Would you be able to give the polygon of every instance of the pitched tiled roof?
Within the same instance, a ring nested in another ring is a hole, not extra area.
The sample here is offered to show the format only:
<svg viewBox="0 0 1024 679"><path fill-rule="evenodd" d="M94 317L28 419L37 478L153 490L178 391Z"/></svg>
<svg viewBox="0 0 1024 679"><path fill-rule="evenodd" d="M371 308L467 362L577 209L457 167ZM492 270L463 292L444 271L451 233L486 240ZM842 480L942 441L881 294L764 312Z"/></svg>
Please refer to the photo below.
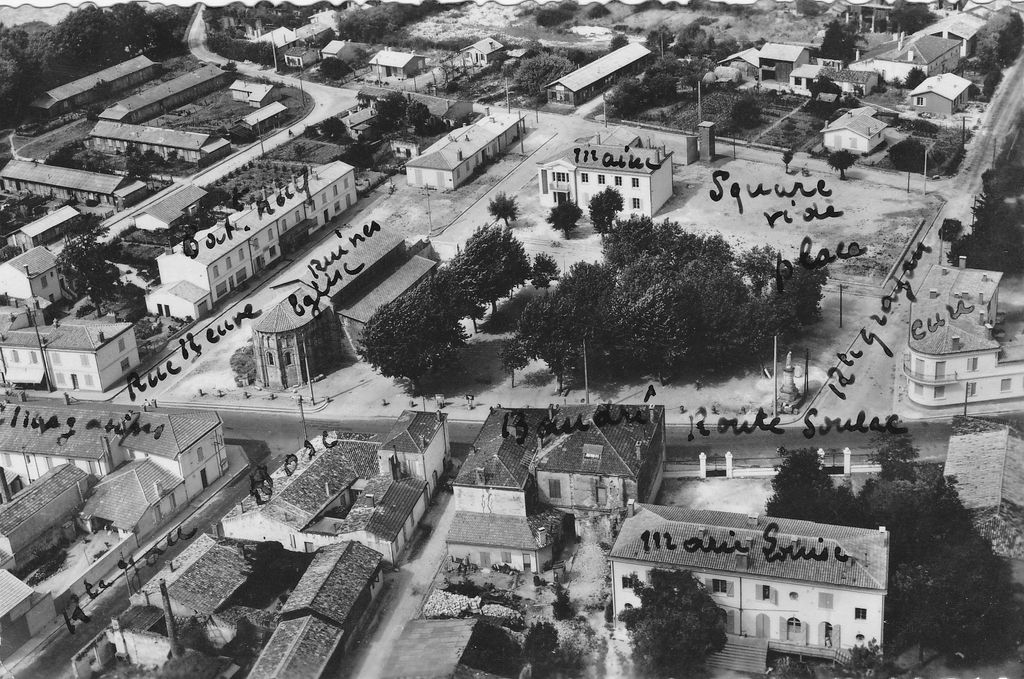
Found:
<svg viewBox="0 0 1024 679"><path fill-rule="evenodd" d="M56 266L56 256L44 246L36 246L13 258L4 263L7 266L12 268L21 273L25 273L25 267L28 267L29 276L33 278L48 271Z"/></svg>
<svg viewBox="0 0 1024 679"><path fill-rule="evenodd" d="M370 59L369 64L391 67L403 68L419 56L413 53L402 52L391 50L382 50L377 53Z"/></svg>
<svg viewBox="0 0 1024 679"><path fill-rule="evenodd" d="M166 495L174 492L176 488L184 483L182 478L165 470L149 458L130 462L100 480L81 512L83 516L94 517L109 521L118 529L132 531L150 508L158 503Z"/></svg>
<svg viewBox="0 0 1024 679"><path fill-rule="evenodd" d="M483 486L523 488L533 462L540 469L606 475L615 475L635 478L656 443L653 439L657 423L664 418L663 406L652 407L646 424L626 422L624 418L616 424L605 423L600 426L592 424L598 409L609 407L604 405L586 406L565 406L554 413L554 420L560 426L567 417L573 423L579 416L584 424L590 423L588 430L546 437L542 446L537 435L538 425L550 415L547 409L530 408L522 409L527 425L527 432L522 444L517 443L513 420L515 409L495 409L490 413L474 443L475 451L468 456L455 482L459 485L479 485L476 470L482 468ZM509 414L508 437L501 436L505 414ZM613 406L610 411L614 419L619 419L619 406ZM627 412L635 413L638 407L626 407Z"/></svg>
<svg viewBox="0 0 1024 679"><path fill-rule="evenodd" d="M199 187L192 184L186 184L173 191L166 196L144 208L144 212L168 224L182 216L185 210L194 205L207 195L206 191Z"/></svg>
<svg viewBox="0 0 1024 679"><path fill-rule="evenodd" d="M411 159L406 163L406 167L432 169L451 170L466 162L496 139L517 126L522 118L521 114L496 113L479 120L469 126L455 129L426 149L421 156Z"/></svg>
<svg viewBox="0 0 1024 679"><path fill-rule="evenodd" d="M309 462L306 450L299 451L300 466L292 476L275 481L275 488L273 498L262 508L265 514L298 530L302 530L322 512L326 506L358 480L355 472L347 462L345 454L336 447L317 454Z"/></svg>
<svg viewBox="0 0 1024 679"><path fill-rule="evenodd" d="M357 281L361 283L366 273L374 264L400 248L404 248L405 238L387 225L382 225L381 229L372 236L359 243L355 248L350 247L350 239L358 234L361 238L364 232L362 226L354 226L347 229L342 229L339 243L344 243L348 254L328 265L321 275L321 280L332 280L337 273L340 282L331 289L331 296L343 304L349 287ZM346 268L350 271L359 271L357 275L353 276L346 272ZM329 251L324 250L320 256L327 255ZM310 293L305 291L303 295Z"/></svg>
<svg viewBox="0 0 1024 679"><path fill-rule="evenodd" d="M112 323L99 320L76 319L72 321L66 321L57 326L45 326L38 329L47 348L91 352L109 344L124 333L133 332L133 325L129 323ZM11 346L38 347L39 339L34 330L22 329L4 334L0 341L0 345Z"/></svg>
<svg viewBox="0 0 1024 679"><path fill-rule="evenodd" d="M112 195L116 190L129 182L124 176L91 172L75 169L48 165L27 161L11 160L0 171L0 178L15 180L80 191L86 191L103 195Z"/></svg>
<svg viewBox="0 0 1024 679"><path fill-rule="evenodd" d="M158 600L160 596L159 582L165 579L171 599L191 608L205 615L210 615L244 583L252 571L244 554L244 546L256 544L249 541L212 537L204 533L194 538L190 545L155 575L142 587L142 592L148 592Z"/></svg>
<svg viewBox="0 0 1024 679"><path fill-rule="evenodd" d="M963 39L969 39L975 36L987 22L984 18L965 12L959 12L941 19L919 32L934 35L947 31L958 36Z"/></svg>
<svg viewBox="0 0 1024 679"><path fill-rule="evenodd" d="M133 450L172 459L220 424L219 416L215 412L193 411L170 413L154 411L142 412L126 407L120 410L91 408L48 402L44 407L20 409L49 421L54 416L60 425L43 431L29 428L4 426L0 427L0 451L86 459L101 459L105 450L104 437L113 445L123 438L114 428L123 424L126 412L132 410L139 414L138 426L124 435L122 445ZM0 413L0 419L12 417L17 404L8 404ZM74 430L67 427L68 418L74 418ZM75 431L72 436L63 436L69 431Z"/></svg>
<svg viewBox="0 0 1024 679"><path fill-rule="evenodd" d="M253 331L264 333L278 333L290 331L303 327L315 320L312 314L308 313L298 316L286 297L262 314L253 324ZM301 299L304 291L300 288L292 292Z"/></svg>
<svg viewBox="0 0 1024 679"><path fill-rule="evenodd" d="M761 516L752 527L746 514L692 509L675 506L636 504L636 515L625 519L608 559L624 559L680 568L740 573L763 578L781 578L819 584L886 591L887 586L888 564L888 534L872 530ZM762 549L767 548L763 533L771 521L780 526L775 536L779 546L790 546L792 538L799 538L802 546L828 550L829 558L824 561L767 561ZM690 552L683 548L684 541L701 535L702 529L720 545L752 540L746 566L741 566L737 554ZM645 531L671 534L676 550L668 549L665 545L645 551L641 537ZM850 558L845 562L833 558L835 546ZM823 547L817 547L819 538L823 539Z"/></svg>
<svg viewBox="0 0 1024 679"><path fill-rule="evenodd" d="M177 95L190 89L216 79L227 79L227 73L215 65L204 65L196 69L188 72L169 81L144 89L139 93L122 100L100 113L99 118L107 120L122 120L131 112L151 105Z"/></svg>
<svg viewBox="0 0 1024 679"><path fill-rule="evenodd" d="M1004 500L1024 508L1024 438L1021 433L1008 426L977 418L955 417L953 424L953 434L950 438L944 473L956 477L959 496L967 509L982 509L999 507Z"/></svg>
<svg viewBox="0 0 1024 679"><path fill-rule="evenodd" d="M462 511L457 511L446 540L450 544L462 544L501 547L533 551L546 546L555 540L555 533L563 515L556 510L547 510L539 515L524 516Z"/></svg>
<svg viewBox="0 0 1024 679"><path fill-rule="evenodd" d="M353 613L358 616L362 613L353 609L362 592L367 589L375 575L382 559L382 554L357 542L348 541L319 548L313 560L280 611L282 617L289 618L299 615L313 613L327 622L344 627Z"/></svg>
<svg viewBox="0 0 1024 679"><path fill-rule="evenodd" d="M504 46L499 42L490 38L484 38L461 50L462 51L466 51L471 49L475 49L484 55L488 55L499 50L503 49Z"/></svg>
<svg viewBox="0 0 1024 679"><path fill-rule="evenodd" d="M401 635L388 655L380 679L448 679L453 675L468 645L477 622L477 618L442 620L413 620L407 623Z"/></svg>
<svg viewBox="0 0 1024 679"><path fill-rule="evenodd" d="M111 82L140 71L153 67L155 64L148 58L141 55L76 80L59 86L47 91L44 97L32 104L36 106L49 107L46 101L47 97L55 103L66 100L83 93L91 90L101 82Z"/></svg>
<svg viewBox="0 0 1024 679"><path fill-rule="evenodd" d="M927 35L917 35L904 40L901 47L898 40L891 41L880 45L862 55L861 61L872 59L920 65L928 65L953 49L959 49L960 41ZM913 51L913 59L907 59Z"/></svg>
<svg viewBox="0 0 1024 679"><path fill-rule="evenodd" d="M89 137L112 139L121 141L197 151L207 144L212 135L172 129L132 124L125 124L104 120L99 120L90 132Z"/></svg>
<svg viewBox="0 0 1024 679"><path fill-rule="evenodd" d="M889 126L887 123L870 115L859 114L851 111L842 115L823 129L823 132L842 130L844 129L852 131L863 137L869 138L877 134Z"/></svg>
<svg viewBox="0 0 1024 679"><path fill-rule="evenodd" d="M0 505L0 535L7 536L29 519L39 515L55 520L62 517L51 516L47 509L50 503L74 486L79 485L83 500L88 492L88 485L91 475L72 464L64 464L48 471L13 497L11 502ZM47 527L40 527L40 533ZM10 428L4 423L3 429Z"/></svg>
<svg viewBox="0 0 1024 679"><path fill-rule="evenodd" d="M247 675L248 679L320 679L345 634L340 627L324 622L311 615L280 623Z"/></svg>
<svg viewBox="0 0 1024 679"><path fill-rule="evenodd" d="M394 541L413 512L417 503L423 498L426 482L420 479L411 477L395 481L389 476L377 476L369 480L361 495L351 507L346 517L336 525L339 534L364 531L388 542Z"/></svg>
<svg viewBox="0 0 1024 679"><path fill-rule="evenodd" d="M559 83L571 91L579 91L653 53L641 43L630 43L546 85L547 89Z"/></svg>
<svg viewBox="0 0 1024 679"><path fill-rule="evenodd" d="M406 453L423 453L436 434L440 432L444 420L447 416L443 413L408 410L404 410L382 442L381 447L390 450Z"/></svg>
<svg viewBox="0 0 1024 679"><path fill-rule="evenodd" d="M914 306L914 318L919 319L934 319L936 314L946 321L944 325L931 332L924 328L925 334L922 339L914 339L913 335L908 335L908 346L916 352L936 356L999 348L999 343L989 336L988 330L981 322L980 313L987 312L988 306L997 290L1002 276L1001 272L972 269L963 269L946 265L932 265L917 290L917 301ZM948 312L947 306L957 309L961 301L965 308L974 307L971 313L964 313L954 320ZM930 296L933 289L937 297ZM985 301L979 301L982 294ZM993 322L988 317L985 322Z"/></svg>
<svg viewBox="0 0 1024 679"><path fill-rule="evenodd" d="M396 299L419 283L438 264L430 259L414 255L392 272L383 280L373 286L360 298L339 308L339 315L364 323L368 321L379 308Z"/></svg>
<svg viewBox="0 0 1024 679"><path fill-rule="evenodd" d="M828 67L822 67L818 73L819 77L825 77L835 82L848 82L865 85L876 75L873 71L858 71L847 69L836 69Z"/></svg>
<svg viewBox="0 0 1024 679"><path fill-rule="evenodd" d="M910 97L930 93L934 93L948 100L953 101L973 85L971 81L952 73L943 73L926 79L915 89L910 93Z"/></svg>
<svg viewBox="0 0 1024 679"><path fill-rule="evenodd" d="M32 597L34 590L5 569L0 569L0 617L5 616L16 607L24 601Z"/></svg>
<svg viewBox="0 0 1024 679"><path fill-rule="evenodd" d="M53 228L80 217L81 213L72 206L67 205L47 214L40 218L21 227L19 231L30 237L35 237Z"/></svg>

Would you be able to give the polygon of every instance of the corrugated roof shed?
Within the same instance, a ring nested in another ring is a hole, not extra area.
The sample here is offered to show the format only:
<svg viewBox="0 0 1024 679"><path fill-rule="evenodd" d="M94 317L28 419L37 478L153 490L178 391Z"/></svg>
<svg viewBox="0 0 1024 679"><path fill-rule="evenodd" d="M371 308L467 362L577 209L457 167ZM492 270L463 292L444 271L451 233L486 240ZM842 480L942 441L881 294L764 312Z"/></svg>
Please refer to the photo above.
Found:
<svg viewBox="0 0 1024 679"><path fill-rule="evenodd" d="M218 78L225 78L227 73L217 66L208 64L168 81L146 89L137 94L122 100L116 104L104 110L98 117L107 120L122 120L132 112L152 105Z"/></svg>
<svg viewBox="0 0 1024 679"><path fill-rule="evenodd" d="M240 122L244 123L250 126L255 126L270 119L288 109L281 101L276 101L258 109L250 114L241 118Z"/></svg>
<svg viewBox="0 0 1024 679"><path fill-rule="evenodd" d="M640 43L630 43L548 84L547 89L559 83L571 91L579 91L612 74L646 57L652 53L647 47Z"/></svg>
<svg viewBox="0 0 1024 679"><path fill-rule="evenodd" d="M61 188L95 193L103 195L111 195L119 188L128 182L125 176L96 173L20 160L11 160L0 171L0 178L40 184Z"/></svg>
<svg viewBox="0 0 1024 679"><path fill-rule="evenodd" d="M101 82L111 82L149 68L156 64L148 58L140 55L131 59L47 91L44 96L32 103L32 106L48 108L57 103L91 90Z"/></svg>
<svg viewBox="0 0 1024 679"><path fill-rule="evenodd" d="M60 226L81 216L81 213L71 205L66 205L32 222L23 226L19 230L25 235L33 238L38 236L53 228Z"/></svg>

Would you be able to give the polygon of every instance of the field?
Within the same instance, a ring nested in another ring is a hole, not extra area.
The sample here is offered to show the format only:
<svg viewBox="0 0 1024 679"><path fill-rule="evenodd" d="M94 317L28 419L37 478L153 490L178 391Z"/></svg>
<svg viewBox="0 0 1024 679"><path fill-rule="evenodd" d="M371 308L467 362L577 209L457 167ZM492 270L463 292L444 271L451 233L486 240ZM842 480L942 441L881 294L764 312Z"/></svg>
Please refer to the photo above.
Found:
<svg viewBox="0 0 1024 679"><path fill-rule="evenodd" d="M782 118L807 102L807 98L794 95L785 95L770 91L757 93L735 89L728 86L723 86L713 91L704 93L701 102L701 113L704 119L716 123L717 132L722 135L753 141L765 141L758 138ZM640 121L691 132L695 132L699 124L695 93L685 94L681 102L649 110L635 117ZM756 127L746 128L735 126L731 119L733 105L742 97L748 95L755 97L761 109L761 122Z"/></svg>

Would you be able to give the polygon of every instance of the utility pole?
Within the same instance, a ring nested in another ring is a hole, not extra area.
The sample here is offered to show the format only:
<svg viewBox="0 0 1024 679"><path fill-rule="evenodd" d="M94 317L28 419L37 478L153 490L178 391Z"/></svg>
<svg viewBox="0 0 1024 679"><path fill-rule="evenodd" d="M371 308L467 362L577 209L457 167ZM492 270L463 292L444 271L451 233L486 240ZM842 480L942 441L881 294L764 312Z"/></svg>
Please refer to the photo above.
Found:
<svg viewBox="0 0 1024 679"><path fill-rule="evenodd" d="M313 382L313 377L310 371L308 359L308 351L305 337L303 337L302 342L304 364L307 380L309 385L311 405L315 405L314 387Z"/></svg>
<svg viewBox="0 0 1024 679"><path fill-rule="evenodd" d="M844 285L840 283L839 286L839 328L843 328L843 293Z"/></svg>
<svg viewBox="0 0 1024 679"><path fill-rule="evenodd" d="M510 114L511 111L510 100L510 94L508 84L508 79L505 77L504 81L506 96L506 102L507 110Z"/></svg>
<svg viewBox="0 0 1024 679"><path fill-rule="evenodd" d="M48 369L44 344L38 329L35 313L38 309L27 306L28 315L32 323L40 353L40 358L43 368L43 380L48 393L54 391L53 387L51 383ZM31 280L29 273L30 267L25 264L26 277Z"/></svg>
<svg viewBox="0 0 1024 679"><path fill-rule="evenodd" d="M965 394L963 406L963 416L966 417L967 415L967 411L969 391L969 383L965 383Z"/></svg>
<svg viewBox="0 0 1024 679"><path fill-rule="evenodd" d="M924 173L923 194L927 194L927 183L928 177L927 172L928 154L928 150L927 146L924 151Z"/></svg>
<svg viewBox="0 0 1024 679"><path fill-rule="evenodd" d="M962 120L962 126L961 143L962 149L965 145L966 125L966 120L965 116Z"/></svg>
<svg viewBox="0 0 1024 679"><path fill-rule="evenodd" d="M432 233L432 220L430 204L429 197L429 189L424 188L427 206L428 225L431 233Z"/></svg>
<svg viewBox="0 0 1024 679"><path fill-rule="evenodd" d="M302 438L303 442L307 440L307 429L306 422L304 416L303 397L300 393L298 396L298 403L302 425L303 432L302 433Z"/></svg>
<svg viewBox="0 0 1024 679"><path fill-rule="evenodd" d="M702 121L703 123L702 112L702 85L703 75L698 79L697 88L698 95L697 108L697 112L698 114L697 121L699 125Z"/></svg>
<svg viewBox="0 0 1024 679"><path fill-rule="evenodd" d="M805 397L807 396L809 387L809 349L805 349L805 359L804 382L804 393Z"/></svg>
<svg viewBox="0 0 1024 679"><path fill-rule="evenodd" d="M583 352L584 368L585 390L585 401L588 406L590 404L589 393L589 383L588 370L587 359L586 342L584 338L583 343Z"/></svg>
<svg viewBox="0 0 1024 679"><path fill-rule="evenodd" d="M606 93L602 93L603 104L603 108L604 126L607 130L608 124L608 119L607 106Z"/></svg>
<svg viewBox="0 0 1024 679"><path fill-rule="evenodd" d="M775 335L774 340L773 369L773 379L774 383L773 396L773 417L777 416L778 404L778 381L777 377L778 367L778 335Z"/></svg>

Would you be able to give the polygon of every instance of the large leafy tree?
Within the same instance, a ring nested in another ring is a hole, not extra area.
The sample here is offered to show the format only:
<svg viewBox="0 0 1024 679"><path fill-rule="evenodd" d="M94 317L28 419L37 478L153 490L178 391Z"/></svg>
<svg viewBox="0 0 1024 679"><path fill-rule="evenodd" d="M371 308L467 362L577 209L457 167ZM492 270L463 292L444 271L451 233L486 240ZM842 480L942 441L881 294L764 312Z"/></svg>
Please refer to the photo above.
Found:
<svg viewBox="0 0 1024 679"><path fill-rule="evenodd" d="M851 61L855 58L857 48L861 45L862 39L855 24L842 22L836 19L827 24L819 52L821 57L829 59L836 59L844 61Z"/></svg>
<svg viewBox="0 0 1024 679"><path fill-rule="evenodd" d="M496 301L511 294L514 289L525 282L530 274L531 266L529 258L522 244L513 234L511 228L494 225L481 226L468 240L459 258L459 266L462 270L464 279L472 285L472 295L478 303L490 303L493 314L497 312Z"/></svg>
<svg viewBox="0 0 1024 679"><path fill-rule="evenodd" d="M552 623L542 621L531 625L527 632L523 647L523 656L531 664L534 677L540 678L548 675L549 671L556 665L558 658L557 654L558 648L558 631Z"/></svg>
<svg viewBox="0 0 1024 679"><path fill-rule="evenodd" d="M401 92L391 92L376 101L376 123L382 132L390 132L398 130L404 122L408 105L408 100Z"/></svg>
<svg viewBox="0 0 1024 679"><path fill-rule="evenodd" d="M432 283L446 307L455 318L460 319L469 317L473 323L474 333L477 332L477 321L482 319L486 308L474 297L473 288L474 284L473 273L463 265L463 257L459 255L446 265L437 268L433 274Z"/></svg>
<svg viewBox="0 0 1024 679"><path fill-rule="evenodd" d="M384 376L407 378L412 385L414 394L419 392L421 377L447 360L458 347L464 346L466 337L458 320L434 285L425 281L412 290L378 309L364 327L359 355Z"/></svg>
<svg viewBox="0 0 1024 679"><path fill-rule="evenodd" d="M937 18L929 9L927 3L913 2L907 2L907 0L896 0L890 14L890 21L894 24L893 29L910 35L919 31L935 22Z"/></svg>
<svg viewBox="0 0 1024 679"><path fill-rule="evenodd" d="M848 483L836 486L824 467L816 449L808 448L789 451L781 447L778 452L782 460L772 481L773 494L766 503L766 513L773 517L814 521L829 524L860 525L864 520L858 499L854 495Z"/></svg>
<svg viewBox="0 0 1024 679"><path fill-rule="evenodd" d="M546 97L545 90L546 85L575 69L573 63L564 57L551 54L539 54L539 55L523 59L514 70L513 83L517 90L540 100Z"/></svg>
<svg viewBox="0 0 1024 679"><path fill-rule="evenodd" d="M596 231L603 234L611 230L616 217L624 205L621 193L613 187L609 187L594 195L589 202L589 215Z"/></svg>
<svg viewBox="0 0 1024 679"><path fill-rule="evenodd" d="M828 165L839 172L841 181L846 179L845 171L854 165L855 160L855 156L849 151L845 149L840 149L829 154L827 161Z"/></svg>
<svg viewBox="0 0 1024 679"><path fill-rule="evenodd" d="M515 196L510 196L503 192L490 201L488 208L490 214L497 219L502 219L507 226L519 216L519 207Z"/></svg>
<svg viewBox="0 0 1024 679"><path fill-rule="evenodd" d="M578 222L582 215L582 210L575 202L569 201L552 206L546 220L550 224L557 230L562 231L565 237L568 238L570 233L576 228Z"/></svg>
<svg viewBox="0 0 1024 679"><path fill-rule="evenodd" d="M655 569L650 572L650 585L635 579L633 588L641 602L641 606L623 611L620 615L629 633L635 661L648 676L693 676L699 673L708 655L723 649L726 642L725 626L726 620L725 612L717 606L703 585L688 571L670 571Z"/></svg>
<svg viewBox="0 0 1024 679"><path fill-rule="evenodd" d="M1024 259L1019 255L1024 249L1024 208L1015 200L1007 200L1017 195L1024 179L1024 168L1013 165L999 167L999 171L986 171L983 175L983 191L974 208L974 224L970 233L964 235L950 245L949 262L956 262L960 256L966 256L969 264L974 267L1012 273L1024 272Z"/></svg>
<svg viewBox="0 0 1024 679"><path fill-rule="evenodd" d="M68 242L58 257L58 266L65 280L72 289L87 294L95 307L98 315L101 313L102 303L114 299L119 288L120 278L117 268L106 260L107 246L97 240L96 234L82 234Z"/></svg>
<svg viewBox="0 0 1024 679"><path fill-rule="evenodd" d="M569 306L557 293L532 299L524 308L517 325L516 338L522 342L522 346L530 358L543 360L556 378L559 392L563 389L565 377L575 365L582 353L582 347L574 335L573 328L566 323L561 322L562 314L569 313ZM558 318L559 322L553 322L553 318Z"/></svg>
<svg viewBox="0 0 1024 679"><path fill-rule="evenodd" d="M560 270L556 261L551 255L542 252L535 256L531 271L531 284L538 289L542 288L546 289L550 287L551 282L558 280L560 274Z"/></svg>
<svg viewBox="0 0 1024 679"><path fill-rule="evenodd" d="M919 449L913 445L913 439L908 435L879 434L873 441L874 451L870 459L881 467L879 478L885 481L905 480L913 482L916 478L916 461L919 456Z"/></svg>
<svg viewBox="0 0 1024 679"><path fill-rule="evenodd" d="M529 363L529 353L521 340L517 338L513 338L503 342L499 353L499 359L504 370L510 374L511 380L511 385L514 389L515 375L515 371L524 369Z"/></svg>

